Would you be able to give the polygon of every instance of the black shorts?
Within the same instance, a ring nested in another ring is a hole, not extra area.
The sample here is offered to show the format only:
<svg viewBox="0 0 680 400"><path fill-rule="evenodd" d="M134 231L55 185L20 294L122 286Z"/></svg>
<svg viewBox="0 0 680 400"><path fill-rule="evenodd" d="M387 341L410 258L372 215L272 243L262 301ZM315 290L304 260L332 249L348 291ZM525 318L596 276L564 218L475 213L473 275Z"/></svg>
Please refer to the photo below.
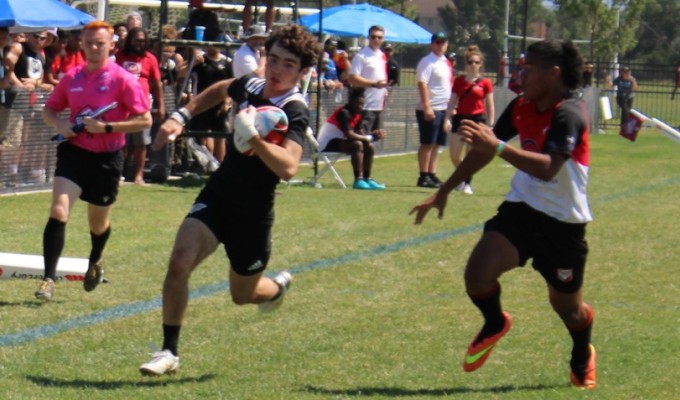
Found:
<svg viewBox="0 0 680 400"><path fill-rule="evenodd" d="M271 230L274 219L274 207L257 211L245 205L235 205L224 199L204 189L196 199L187 217L196 219L204 223L224 246L225 250L233 271L242 276L250 276L261 272L266 269L271 253Z"/></svg>
<svg viewBox="0 0 680 400"><path fill-rule="evenodd" d="M365 132L365 133L369 134L373 131L378 129L382 129L383 127L382 111L374 111L364 110L362 113L361 125Z"/></svg>
<svg viewBox="0 0 680 400"><path fill-rule="evenodd" d="M471 120L477 123L486 123L486 119L484 114L472 115L461 115L457 114L452 117L452 126L451 131L455 133L459 128L462 120Z"/></svg>
<svg viewBox="0 0 680 400"><path fill-rule="evenodd" d="M553 218L530 207L525 203L510 202L505 201L500 206L496 215L485 223L484 232L494 231L504 235L515 247L519 253L520 265L524 266L529 258L533 258L532 266L539 271L546 281L558 291L564 293L573 293L579 290L582 286L588 247L585 237L586 223L566 223Z"/></svg>
<svg viewBox="0 0 680 400"><path fill-rule="evenodd" d="M122 150L109 153L96 153L82 149L64 140L57 148L57 163L54 177L60 177L70 180L80 187L82 191L80 199L91 204L99 206L108 206L115 203L117 196L123 168L123 161Z"/></svg>

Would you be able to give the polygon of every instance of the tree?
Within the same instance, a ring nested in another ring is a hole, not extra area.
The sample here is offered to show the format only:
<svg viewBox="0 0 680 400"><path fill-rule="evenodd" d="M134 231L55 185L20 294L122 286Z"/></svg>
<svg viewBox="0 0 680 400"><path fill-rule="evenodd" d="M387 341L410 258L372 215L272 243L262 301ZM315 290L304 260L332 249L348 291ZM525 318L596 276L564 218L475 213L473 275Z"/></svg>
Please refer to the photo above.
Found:
<svg viewBox="0 0 680 400"><path fill-rule="evenodd" d="M557 7L557 19L560 23L559 33L561 38L586 39L590 40L589 49L589 58L611 61L616 53L622 54L635 47L637 40L635 35L638 30L640 16L646 0L613 0L605 2L601 0L552 0Z"/></svg>
<svg viewBox="0 0 680 400"><path fill-rule="evenodd" d="M651 64L670 64L675 65L680 59L680 3L676 0L657 0L647 2L640 18L640 27L637 35L638 39L636 46L630 51L626 55L639 61Z"/></svg>
<svg viewBox="0 0 680 400"><path fill-rule="evenodd" d="M510 7L510 35L523 35L523 21L525 0L479 0L475 1L465 0L452 0L450 4L438 9L439 15L446 27L451 42L450 47L458 52L462 52L471 44L477 44L483 52L489 55L498 53L503 47L505 24L505 7L507 1ZM532 23L544 23L549 19L550 11L545 9L540 0L526 0L529 6L528 17L528 29L527 36L533 36ZM516 51L511 51L511 55L517 56L522 50L516 42Z"/></svg>

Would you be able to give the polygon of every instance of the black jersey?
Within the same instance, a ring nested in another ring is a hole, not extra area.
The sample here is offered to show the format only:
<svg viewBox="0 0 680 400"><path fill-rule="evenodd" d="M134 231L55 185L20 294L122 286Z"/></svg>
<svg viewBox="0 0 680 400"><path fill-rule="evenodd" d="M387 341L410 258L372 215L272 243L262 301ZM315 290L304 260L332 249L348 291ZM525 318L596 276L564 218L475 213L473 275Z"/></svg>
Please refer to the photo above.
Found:
<svg viewBox="0 0 680 400"><path fill-rule="evenodd" d="M14 72L17 78L22 79L26 78L35 79L41 79L44 73L45 67L45 57L40 53L34 52L27 43L22 43L22 53L15 66ZM4 105L9 108L13 103L18 92L11 90L5 92Z"/></svg>
<svg viewBox="0 0 680 400"><path fill-rule="evenodd" d="M281 179L263 163L257 155L249 156L241 154L235 147L232 136L228 136L227 154L224 161L220 167L211 177L204 190L212 192L228 200L231 204L244 205L250 209L260 207L269 208L273 205L275 188ZM267 105L273 105L282 109L288 117L289 125L286 137L304 146L305 133L309 123L309 111L303 97L296 88L284 95L276 98L266 99L261 97L264 86L266 80L249 75L236 80L229 86L228 93L238 110L243 109L250 105L257 107Z"/></svg>

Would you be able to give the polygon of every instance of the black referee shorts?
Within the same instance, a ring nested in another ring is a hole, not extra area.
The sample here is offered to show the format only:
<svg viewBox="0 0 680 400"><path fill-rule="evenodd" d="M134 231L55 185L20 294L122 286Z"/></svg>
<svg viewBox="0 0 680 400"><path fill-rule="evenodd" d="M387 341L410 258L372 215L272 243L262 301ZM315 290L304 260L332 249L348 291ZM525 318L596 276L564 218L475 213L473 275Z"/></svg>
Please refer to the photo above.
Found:
<svg viewBox="0 0 680 400"><path fill-rule="evenodd" d="M108 153L95 153L78 147L64 140L57 148L57 163L54 177L60 177L70 180L80 187L82 191L79 199L97 206L108 206L115 203L117 196L123 168L123 158L121 150Z"/></svg>

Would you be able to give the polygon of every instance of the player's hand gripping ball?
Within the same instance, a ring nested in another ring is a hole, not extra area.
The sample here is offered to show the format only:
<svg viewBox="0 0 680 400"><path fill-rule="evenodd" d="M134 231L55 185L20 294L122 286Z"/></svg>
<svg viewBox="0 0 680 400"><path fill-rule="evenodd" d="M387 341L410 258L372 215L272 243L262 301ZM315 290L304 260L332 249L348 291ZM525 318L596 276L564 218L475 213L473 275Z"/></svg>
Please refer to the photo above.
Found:
<svg viewBox="0 0 680 400"><path fill-rule="evenodd" d="M255 108L251 106L239 112L236 117L234 123L235 127L234 144L238 151L246 155L253 155L254 153L250 145L249 140L258 135L268 142L278 145L282 143L288 128L288 119L284 111L277 107L273 106L262 106Z"/></svg>

